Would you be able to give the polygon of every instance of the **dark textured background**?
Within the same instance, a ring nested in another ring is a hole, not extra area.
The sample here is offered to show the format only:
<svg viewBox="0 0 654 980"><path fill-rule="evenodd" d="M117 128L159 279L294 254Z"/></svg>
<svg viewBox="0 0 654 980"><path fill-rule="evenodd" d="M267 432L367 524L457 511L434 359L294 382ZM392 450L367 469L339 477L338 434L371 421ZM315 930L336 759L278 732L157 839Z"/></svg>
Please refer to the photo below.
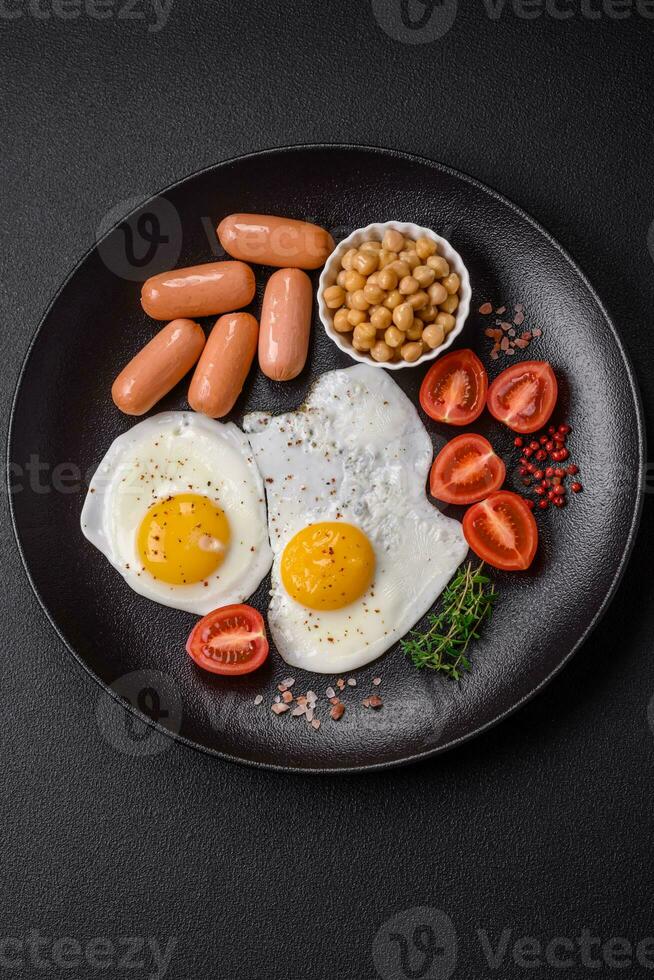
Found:
<svg viewBox="0 0 654 980"><path fill-rule="evenodd" d="M2 499L3 641L0 661L2 878L0 935L90 938L136 936L178 939L167 976L279 980L376 977L372 940L388 917L420 905L442 910L453 919L458 939L457 978L534 975L511 958L496 972L487 966L477 934L576 938L584 928L603 938L626 937L634 943L654 934L652 916L652 781L654 737L648 724L648 704L654 692L652 576L649 544L654 520L649 496L634 557L610 612L586 647L546 692L506 723L455 753L413 768L362 777L287 777L223 764L171 743L159 754L138 759L118 752L100 735L95 713L100 691L63 651L29 591ZM507 8L500 19L488 18L480 1L462 3L451 32L434 43L403 45L382 32L367 1L319 3L257 0L189 4L176 0L165 28L153 34L141 20L0 18L2 184L0 286L3 428L20 364L38 320L59 283L90 244L106 213L217 160L270 145L323 140L389 145L434 157L491 184L534 215L577 257L607 304L635 361L649 424L654 415L654 265L646 241L654 215L652 62L654 22L640 16L525 20ZM14 976L147 976L151 969L39 969L26 957ZM585 968L577 958L574 970L545 969L540 975L610 975L610 967ZM636 965L622 975L649 975ZM446 977L443 967L421 976Z"/></svg>

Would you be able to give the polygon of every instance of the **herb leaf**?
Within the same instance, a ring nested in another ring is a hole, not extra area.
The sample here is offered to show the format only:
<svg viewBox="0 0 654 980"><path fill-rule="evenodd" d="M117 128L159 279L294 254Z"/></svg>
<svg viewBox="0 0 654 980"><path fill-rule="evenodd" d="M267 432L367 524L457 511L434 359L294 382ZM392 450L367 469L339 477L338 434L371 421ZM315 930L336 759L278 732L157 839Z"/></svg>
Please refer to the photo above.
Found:
<svg viewBox="0 0 654 980"><path fill-rule="evenodd" d="M441 611L428 616L429 629L424 633L413 630L401 644L404 654L410 657L416 667L439 671L457 682L463 673L470 671L471 665L467 650L471 641L479 638L479 630L485 620L491 617L497 594L493 583L487 575L483 574L484 562L475 569L469 561L465 566L461 567L443 594Z"/></svg>

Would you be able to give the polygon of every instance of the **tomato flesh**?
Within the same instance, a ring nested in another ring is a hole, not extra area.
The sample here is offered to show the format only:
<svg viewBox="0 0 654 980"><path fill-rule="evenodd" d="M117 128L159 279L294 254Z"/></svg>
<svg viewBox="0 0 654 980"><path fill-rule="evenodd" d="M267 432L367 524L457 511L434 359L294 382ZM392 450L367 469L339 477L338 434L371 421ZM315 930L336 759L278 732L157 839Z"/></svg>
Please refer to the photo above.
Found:
<svg viewBox="0 0 654 980"><path fill-rule="evenodd" d="M244 604L227 606L214 610L198 622L189 636L186 646L187 652L199 667L213 673L232 676L251 673L267 660L269 649L263 618L258 611Z"/></svg>
<svg viewBox="0 0 654 980"><path fill-rule="evenodd" d="M525 434L534 432L544 426L553 412L558 396L558 387L555 374L549 362L527 361L515 365L502 372L491 385L488 394L488 408L492 415L514 431Z"/></svg>
<svg viewBox="0 0 654 980"><path fill-rule="evenodd" d="M464 516L463 529L468 544L479 557L494 567L508 571L526 570L532 563L538 546L538 530L533 514L521 496L507 491L501 491L470 507Z"/></svg>
<svg viewBox="0 0 654 980"><path fill-rule="evenodd" d="M466 425L476 420L484 409L488 387L488 377L480 359L470 350L461 350L453 352L438 359L425 376L420 391L420 404L425 413L435 420L458 426Z"/></svg>
<svg viewBox="0 0 654 980"><path fill-rule="evenodd" d="M490 443L482 436L475 434L464 434L451 439L437 456L432 466L430 477L430 491L432 496L441 501L454 504L471 504L479 501L500 488L505 480L506 472L505 464L495 453Z"/></svg>

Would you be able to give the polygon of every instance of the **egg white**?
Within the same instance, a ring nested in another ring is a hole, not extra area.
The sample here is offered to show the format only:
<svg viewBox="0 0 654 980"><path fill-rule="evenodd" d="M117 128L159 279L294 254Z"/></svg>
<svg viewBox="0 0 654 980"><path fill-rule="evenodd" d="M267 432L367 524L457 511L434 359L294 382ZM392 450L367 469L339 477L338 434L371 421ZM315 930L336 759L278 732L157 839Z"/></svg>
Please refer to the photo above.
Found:
<svg viewBox="0 0 654 980"><path fill-rule="evenodd" d="M134 591L158 603L202 615L220 606L244 601L255 591L271 567L272 557L267 531L264 488L247 438L234 424L224 424L192 412L167 412L145 419L115 440L92 479L81 516L83 534L101 551ZM140 563L137 546L137 531L150 505L166 496L191 492L204 495L215 501L226 514L231 529L231 542L224 562L205 584L174 585L155 579Z"/></svg>
<svg viewBox="0 0 654 980"><path fill-rule="evenodd" d="M270 537L274 553L268 624L277 649L289 665L320 673L336 674L362 667L381 655L410 630L431 607L468 552L460 523L442 514L427 500L425 486L433 455L432 444L414 406L386 372L364 365L322 374L302 409L278 417L253 412L243 423L266 485ZM335 520L356 525L368 535L376 554L376 573L369 591L357 601L340 610L322 612L307 609L285 592L279 569L285 546L298 531L312 523Z"/></svg>

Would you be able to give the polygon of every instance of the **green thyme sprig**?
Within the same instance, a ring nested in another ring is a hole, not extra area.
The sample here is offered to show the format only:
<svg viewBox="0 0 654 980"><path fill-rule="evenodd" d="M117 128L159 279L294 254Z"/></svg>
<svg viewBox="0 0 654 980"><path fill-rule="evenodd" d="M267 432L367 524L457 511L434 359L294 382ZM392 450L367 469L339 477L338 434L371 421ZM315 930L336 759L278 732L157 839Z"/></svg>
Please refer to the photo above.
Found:
<svg viewBox="0 0 654 980"><path fill-rule="evenodd" d="M425 634L414 630L401 644L402 649L418 669L426 668L444 673L457 682L463 673L470 671L471 667L468 650L471 641L478 639L482 623L491 617L497 594L493 583L489 577L483 574L484 562L474 569L472 563L468 562L458 572L443 594L443 604L440 612L431 614L428 618L429 628Z"/></svg>

